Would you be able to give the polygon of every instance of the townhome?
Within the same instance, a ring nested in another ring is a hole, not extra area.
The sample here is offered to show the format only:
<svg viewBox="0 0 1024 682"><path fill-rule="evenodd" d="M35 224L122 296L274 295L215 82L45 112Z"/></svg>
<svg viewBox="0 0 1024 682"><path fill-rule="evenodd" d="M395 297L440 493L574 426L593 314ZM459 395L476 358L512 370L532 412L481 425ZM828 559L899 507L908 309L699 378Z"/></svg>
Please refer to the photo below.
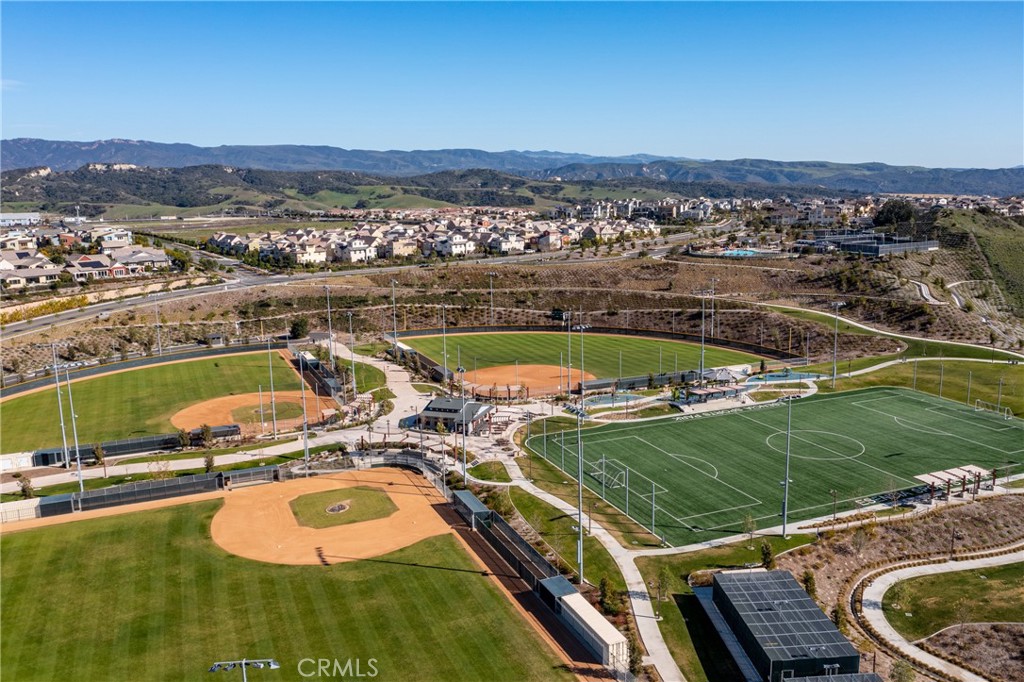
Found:
<svg viewBox="0 0 1024 682"><path fill-rule="evenodd" d="M132 276L143 272L170 268L171 260L162 249L139 246L126 246L112 251L110 257L116 262L126 267Z"/></svg>
<svg viewBox="0 0 1024 682"><path fill-rule="evenodd" d="M70 259L65 269L70 273L76 282L85 282L89 280L95 280L121 278L129 276L129 269L123 265L117 264L105 255L83 255L74 256Z"/></svg>

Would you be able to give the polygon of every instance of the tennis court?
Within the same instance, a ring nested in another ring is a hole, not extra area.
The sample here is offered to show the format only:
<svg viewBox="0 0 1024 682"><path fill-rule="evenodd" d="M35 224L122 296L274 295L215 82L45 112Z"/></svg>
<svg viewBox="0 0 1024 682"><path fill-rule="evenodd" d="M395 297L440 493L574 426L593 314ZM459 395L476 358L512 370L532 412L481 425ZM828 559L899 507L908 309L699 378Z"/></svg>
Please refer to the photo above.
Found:
<svg viewBox="0 0 1024 682"><path fill-rule="evenodd" d="M682 416L638 424L611 425L582 430L585 485L671 544L681 545L744 532L744 521L749 514L761 529L781 524L788 403L777 403L708 416ZM907 491L924 485L915 476L972 464L988 472L998 468L1000 476L1021 471L1024 458L1024 421L905 389L873 388L836 395L810 397L792 402L792 414L789 518L791 522L825 515L865 506L892 498L895 491ZM577 467L577 434L573 430L529 439L528 446L575 478Z"/></svg>

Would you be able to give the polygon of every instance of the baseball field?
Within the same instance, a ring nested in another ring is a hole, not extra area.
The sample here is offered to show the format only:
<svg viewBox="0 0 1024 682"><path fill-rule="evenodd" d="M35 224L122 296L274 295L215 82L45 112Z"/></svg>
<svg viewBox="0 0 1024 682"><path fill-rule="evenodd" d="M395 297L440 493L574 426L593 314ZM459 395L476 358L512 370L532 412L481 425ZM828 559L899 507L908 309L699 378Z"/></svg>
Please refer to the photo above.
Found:
<svg viewBox="0 0 1024 682"><path fill-rule="evenodd" d="M214 661L267 658L279 660L281 670L247 670L249 680L292 680L315 668L317 659L338 660L387 680L571 680L557 656L431 508L433 499L413 481L384 487L400 509L389 517L318 530L301 526L287 514L280 515L270 533L302 548L269 543L264 554L248 540L246 525L234 521L270 504L287 511L288 499L331 484L323 477L231 491L226 498L3 534L0 544L4 559L0 593L4 608L0 677L13 680L56 680L201 679ZM378 555L372 552L386 523L401 532L388 534L383 549L405 530L408 539ZM229 553L234 543L260 555L259 561ZM386 475L381 469L367 476Z"/></svg>
<svg viewBox="0 0 1024 682"><path fill-rule="evenodd" d="M72 387L79 442L86 443L176 431L171 417L185 408L218 398L244 394L255 395L262 384L265 395L269 396L270 372L266 353L250 353L159 365L74 381ZM52 386L46 389L5 399L0 406L2 417L0 444L3 452L16 452L61 446L61 434L56 390ZM273 354L275 390L284 392L300 390L299 376L278 353ZM61 389L69 443L72 436L67 388ZM258 397L247 402L258 403Z"/></svg>
<svg viewBox="0 0 1024 682"><path fill-rule="evenodd" d="M700 344L637 337L585 333L583 345L584 372L597 378L629 377L696 369L700 366ZM460 355L462 366L467 369L466 380L472 382L476 372L492 368L511 368L518 362L519 366L544 366L554 368L553 376L557 377L559 363L570 357L569 341L565 333L512 332L479 334L447 334L448 368L456 368ZM760 358L750 354L712 346L705 346L705 367L758 363ZM445 340L440 336L400 338L402 342L439 363L443 362ZM581 364L580 334L574 331L571 342L571 359L574 377ZM475 383L490 383L493 379L489 374L487 380ZM514 381L514 374L509 371L508 380Z"/></svg>
<svg viewBox="0 0 1024 682"><path fill-rule="evenodd" d="M670 543L679 545L743 533L748 515L760 529L780 525L787 444L788 405L784 403L708 416L682 416L641 423L611 425L583 430L584 484ZM1024 422L905 389L876 388L792 401L789 520L797 521L846 510L886 501L893 492L925 485L914 476L972 465L988 472L1019 473L1024 465ZM530 438L528 447L575 477L578 457L576 431Z"/></svg>

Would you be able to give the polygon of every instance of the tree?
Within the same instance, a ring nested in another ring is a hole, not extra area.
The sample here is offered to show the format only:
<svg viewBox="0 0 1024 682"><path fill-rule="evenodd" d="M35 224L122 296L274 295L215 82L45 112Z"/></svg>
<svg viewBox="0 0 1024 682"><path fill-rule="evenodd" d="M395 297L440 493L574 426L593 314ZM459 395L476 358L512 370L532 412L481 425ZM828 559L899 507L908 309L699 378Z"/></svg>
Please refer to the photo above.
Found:
<svg viewBox="0 0 1024 682"><path fill-rule="evenodd" d="M905 660L900 659L892 665L890 672L890 678L891 682L913 682L916 678L916 674L912 666Z"/></svg>
<svg viewBox="0 0 1024 682"><path fill-rule="evenodd" d="M833 608L831 614L831 618L835 626L841 632L845 633L847 629L846 613L840 600L836 604Z"/></svg>
<svg viewBox="0 0 1024 682"><path fill-rule="evenodd" d="M289 333L292 339L304 338L308 334L309 328L309 324L307 318L303 317L296 317L291 324Z"/></svg>
<svg viewBox="0 0 1024 682"><path fill-rule="evenodd" d="M909 222L915 217L916 213L914 206L910 201L904 200L889 200L879 209L875 216L873 221L875 226L896 225L903 223Z"/></svg>
<svg viewBox="0 0 1024 682"><path fill-rule="evenodd" d="M105 453L101 444L96 442L92 447L94 457L97 463L103 466L104 474L105 479L107 476L107 469L105 459Z"/></svg>
<svg viewBox="0 0 1024 682"><path fill-rule="evenodd" d="M802 580L804 588L807 593L812 599L816 599L816 586L815 575L811 569L806 569L802 576Z"/></svg>
<svg viewBox="0 0 1024 682"><path fill-rule="evenodd" d="M213 454L208 451L204 457L204 469L206 473L210 473L213 471L215 464L215 458Z"/></svg>
<svg viewBox="0 0 1024 682"><path fill-rule="evenodd" d="M964 626L971 620L972 612L970 601L964 597L960 597L956 602L954 606L954 612L955 618L959 626L957 630L957 643L961 645L961 641L964 631Z"/></svg>
<svg viewBox="0 0 1024 682"><path fill-rule="evenodd" d="M191 439L189 433L184 429L179 429L177 433L179 447L182 449L189 447L191 443Z"/></svg>
<svg viewBox="0 0 1024 682"><path fill-rule="evenodd" d="M634 632L630 631L628 639L629 661L629 669L631 674L638 676L642 673L643 667L643 656L636 636Z"/></svg>
<svg viewBox="0 0 1024 682"><path fill-rule="evenodd" d="M905 581L898 581L890 587L889 591L892 601L892 606L897 609L902 608L904 600L906 597L906 585Z"/></svg>
<svg viewBox="0 0 1024 682"><path fill-rule="evenodd" d="M22 495L23 499L30 499L35 497L34 487L30 478L26 477L19 472L12 475L17 481L21 495Z"/></svg>
<svg viewBox="0 0 1024 682"><path fill-rule="evenodd" d="M204 447L208 447L213 441L213 436L212 429L210 425L203 423L200 428L200 442Z"/></svg>
<svg viewBox="0 0 1024 682"><path fill-rule="evenodd" d="M851 543L851 547L857 552L858 556L862 555L864 549L868 542L868 535L863 526L856 528L850 541Z"/></svg>
<svg viewBox="0 0 1024 682"><path fill-rule="evenodd" d="M775 559L774 550L770 542L766 539L762 541L761 550L762 566L768 570L773 570L775 567Z"/></svg>
<svg viewBox="0 0 1024 682"><path fill-rule="evenodd" d="M754 536L757 529L757 525L756 521L752 515L748 513L744 518L743 525L743 530L748 536L748 544L747 546L748 550L754 550Z"/></svg>

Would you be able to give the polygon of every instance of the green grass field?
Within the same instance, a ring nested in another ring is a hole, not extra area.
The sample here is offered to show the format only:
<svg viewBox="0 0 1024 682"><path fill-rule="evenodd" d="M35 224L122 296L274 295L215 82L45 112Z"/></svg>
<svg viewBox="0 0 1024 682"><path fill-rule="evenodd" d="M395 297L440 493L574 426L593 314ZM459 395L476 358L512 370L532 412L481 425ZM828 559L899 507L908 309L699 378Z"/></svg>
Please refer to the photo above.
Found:
<svg viewBox="0 0 1024 682"><path fill-rule="evenodd" d="M228 356L150 367L72 382L79 442L84 444L154 434L175 432L169 418L186 406L221 396L256 392L261 384L268 393L270 380L267 356L261 353ZM49 447L60 447L61 436L56 389L49 389L4 401L0 407L2 414L1 448L3 452L29 451ZM276 390L299 390L299 378L280 356L274 354L274 381ZM66 385L62 391L68 440L73 439Z"/></svg>
<svg viewBox="0 0 1024 682"><path fill-rule="evenodd" d="M296 668L302 658L362 659L364 672L368 659L375 658L380 680L571 680L554 655L451 536L435 537L376 559L329 566L283 566L250 561L226 554L210 541L209 525L219 500L5 534L0 540L4 562L0 585L3 613L1 675L4 680L52 680L213 679L205 672L215 660L274 657L283 665L280 671L250 670L249 680L302 680Z"/></svg>
<svg viewBox="0 0 1024 682"><path fill-rule="evenodd" d="M357 486L304 495L290 501L290 507L300 525L316 528L323 528L354 523L386 517L397 511L397 507L391 499L382 489L363 486ZM326 508L341 502L348 504L348 509L339 513L329 513Z"/></svg>
<svg viewBox="0 0 1024 682"><path fill-rule="evenodd" d="M1024 609L1024 562L978 570L954 572L911 579L903 582L905 594L900 600L898 609L894 603L894 590L890 587L883 599L883 608L887 619L897 631L912 641L926 637L944 628L961 623L958 602L961 597L966 600L965 622L1018 622Z"/></svg>
<svg viewBox="0 0 1024 682"><path fill-rule="evenodd" d="M585 371L599 378L639 376L655 373L691 370L700 367L700 344L615 335L586 334L583 346ZM559 356L568 357L567 333L525 333L477 334L448 334L447 339L448 365L455 368L460 347L462 364L468 371L515 364L559 365ZM727 365L759 363L760 358L750 354L709 346L705 346L705 367L713 367ZM402 342L440 363L443 357L441 336L400 338ZM580 363L579 333L573 333L571 361L575 370ZM619 371L620 351L622 365Z"/></svg>
<svg viewBox="0 0 1024 682"><path fill-rule="evenodd" d="M743 521L749 514L761 529L780 525L785 461L787 409L784 403L717 415L673 418L640 424L615 424L583 431L585 485L675 546L743 532ZM833 511L830 490L835 490L840 511L878 502L871 497L923 485L913 476L970 464L986 469L1020 472L1024 455L1024 421L1008 421L990 413L977 413L961 404L902 389L877 388L793 401L789 520L794 521L826 515ZM575 432L530 438L529 447L575 477L578 445Z"/></svg>

